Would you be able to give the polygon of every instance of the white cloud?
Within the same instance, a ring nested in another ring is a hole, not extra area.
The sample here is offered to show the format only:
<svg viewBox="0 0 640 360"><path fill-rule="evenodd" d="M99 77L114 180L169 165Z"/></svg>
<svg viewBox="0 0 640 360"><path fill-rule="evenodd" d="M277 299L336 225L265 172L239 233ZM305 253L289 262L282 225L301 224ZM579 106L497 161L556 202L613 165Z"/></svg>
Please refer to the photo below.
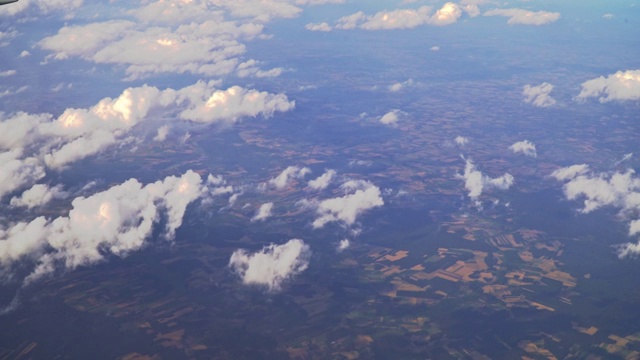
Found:
<svg viewBox="0 0 640 360"><path fill-rule="evenodd" d="M160 142L161 142L165 141L169 133L169 127L168 125L164 125L157 129L157 133L155 137L154 136L153 141Z"/></svg>
<svg viewBox="0 0 640 360"><path fill-rule="evenodd" d="M0 165L0 197L25 185L31 185L45 175L45 167L58 169L76 161L101 152L119 142L124 141L136 125L144 121L153 121L149 114L163 111L177 114L177 118L183 120L230 125L244 117L271 117L275 112L291 110L295 105L283 94L273 94L234 86L224 90L215 89L216 82L200 82L178 90L170 89L160 90L154 87L146 86L125 89L116 99L105 98L92 107L84 109L66 109L57 119L49 114L36 114L18 113L6 119L0 113L0 151L6 150L0 156L4 159ZM164 131L160 126L157 133L162 136Z"/></svg>
<svg viewBox="0 0 640 360"><path fill-rule="evenodd" d="M4 6L0 13L0 17L4 16L7 17L12 17L22 13L37 13L46 15L56 11L67 15L67 17L71 16L73 10L77 9L83 5L83 0L21 0L8 6Z"/></svg>
<svg viewBox="0 0 640 360"><path fill-rule="evenodd" d="M633 153L627 153L619 160L615 162L615 164L616 166L626 161L631 159L633 155Z"/></svg>
<svg viewBox="0 0 640 360"><path fill-rule="evenodd" d="M527 156L533 157L537 157L536 146L531 142L527 140L523 140L515 143L510 146L509 149L513 151L515 153L522 153Z"/></svg>
<svg viewBox="0 0 640 360"><path fill-rule="evenodd" d="M553 105L557 102L548 94L553 90L554 86L545 82L540 85L536 86L526 85L523 88L524 102L531 104L538 107L548 107Z"/></svg>
<svg viewBox="0 0 640 360"><path fill-rule="evenodd" d="M16 207L23 207L32 208L44 205L55 198L63 198L67 196L67 193L63 191L62 185L51 187L45 184L36 184L26 191L19 197L13 197L10 202L10 205Z"/></svg>
<svg viewBox="0 0 640 360"><path fill-rule="evenodd" d="M399 120L399 116L401 113L401 111L396 109L391 111L390 111L382 116L380 119L380 123L387 125L392 125L392 126L396 125Z"/></svg>
<svg viewBox="0 0 640 360"><path fill-rule="evenodd" d="M507 190L514 184L514 177L508 173L496 178L492 178L483 174L477 170L475 165L472 161L467 159L466 161L465 170L463 175L459 175L457 176L465 181L465 188L469 191L468 196L475 201L483 192L485 190L494 188L502 190Z"/></svg>
<svg viewBox="0 0 640 360"><path fill-rule="evenodd" d="M576 177L576 176L585 174L589 170L589 166L585 164L578 165L574 165L558 169L552 172L550 175L560 181L570 180Z"/></svg>
<svg viewBox="0 0 640 360"><path fill-rule="evenodd" d="M12 29L8 29L10 30L0 31L0 47L3 47L8 45L12 39L16 37L18 34L18 32ZM0 12L0 16L2 16L3 12Z"/></svg>
<svg viewBox="0 0 640 360"><path fill-rule="evenodd" d="M561 17L560 13L554 12L538 11L536 12L515 8L509 9L496 9L487 11L482 15L487 16L501 16L509 18L508 23L510 25L522 24L523 25L542 25L551 23L557 21Z"/></svg>
<svg viewBox="0 0 640 360"><path fill-rule="evenodd" d="M316 211L318 216L312 224L313 228L321 228L328 223L336 221L341 222L348 226L353 225L359 215L368 210L385 205L378 187L367 181L357 180L352 180L344 183L340 188L345 192L345 196L323 200L317 203Z"/></svg>
<svg viewBox="0 0 640 360"><path fill-rule="evenodd" d="M440 49L440 47L438 46L434 46L429 49L432 51L439 51Z"/></svg>
<svg viewBox="0 0 640 360"><path fill-rule="evenodd" d="M22 157L22 152L20 148L0 153L0 198L22 187L36 182L45 176L45 170L41 163L38 159L31 157Z"/></svg>
<svg viewBox="0 0 640 360"><path fill-rule="evenodd" d="M229 267L235 271L241 278L243 283L247 285L255 285L264 286L270 291L279 291L284 282L306 270L308 266L311 253L310 247L299 239L291 239L287 243L279 245L272 244L253 254L248 254L244 249L236 250L232 255L229 262Z"/></svg>
<svg viewBox="0 0 640 360"><path fill-rule="evenodd" d="M202 81L192 87L183 89L180 95L190 102L189 106L179 114L182 119L205 123L224 122L231 124L243 117L254 117L261 115L267 118L272 116L276 112L285 112L295 108L295 102L289 100L285 94L273 94L250 89L246 89L235 85L225 90L217 90Z"/></svg>
<svg viewBox="0 0 640 360"><path fill-rule="evenodd" d="M336 170L329 169L323 174L317 178L309 181L308 184L309 187L315 190L322 190L328 187L328 186L336 174Z"/></svg>
<svg viewBox="0 0 640 360"><path fill-rule="evenodd" d="M423 6L417 9L398 9L390 11L382 11L372 15L366 15L362 12L358 12L354 14L340 18L337 22L335 28L345 30L357 28L368 30L381 30L404 29L414 28L418 26L427 25L431 25L442 26L454 23L459 19L462 14L462 10L459 5L451 2L447 2L438 10L432 14L432 8L428 6Z"/></svg>
<svg viewBox="0 0 640 360"><path fill-rule="evenodd" d="M469 140L467 137L459 136L457 136L454 140L454 141L458 146L463 147L467 144L468 144Z"/></svg>
<svg viewBox="0 0 640 360"><path fill-rule="evenodd" d="M326 22L323 22L319 23L310 23L305 26L306 29L312 31L330 32L333 28Z"/></svg>
<svg viewBox="0 0 640 360"><path fill-rule="evenodd" d="M633 169L625 172L616 172L611 174L603 173L588 173L586 165L575 165L572 167L556 170L561 171L566 170L566 176L561 172L555 177L559 180L568 180L563 187L564 196L569 200L584 199L581 213L588 213L606 206L620 209L620 214L622 218L637 217L640 212L640 178L636 177ZM640 255L640 242L625 244L619 247L618 252L619 257ZM629 221L629 236L637 235L640 230L640 220L636 218Z"/></svg>
<svg viewBox="0 0 640 360"><path fill-rule="evenodd" d="M413 79L409 79L403 82L397 82L393 84L388 87L388 90L392 92L397 92L401 90L405 87L413 85Z"/></svg>
<svg viewBox="0 0 640 360"><path fill-rule="evenodd" d="M269 180L268 183L273 186L277 189L283 189L288 186L291 181L295 179L301 179L312 171L308 168L304 167L302 168L295 166L289 166L284 170L277 176Z"/></svg>
<svg viewBox="0 0 640 360"><path fill-rule="evenodd" d="M610 13L606 13L603 15L603 19L604 18L608 20L615 18L615 15L614 15Z"/></svg>
<svg viewBox="0 0 640 360"><path fill-rule="evenodd" d="M339 253L349 248L350 246L350 241L347 239L342 239L338 244L336 248L336 251Z"/></svg>
<svg viewBox="0 0 640 360"><path fill-rule="evenodd" d="M186 207L203 193L200 176L191 170L179 177L169 176L163 180L143 186L135 178L88 197L79 197L73 200L69 215L50 220L41 216L28 223L22 222L0 231L0 269L5 273L10 272L16 262L25 259L30 259L35 262L35 267L26 279L25 284L53 272L56 268L72 269L102 261L107 253L123 257L145 245L145 240L151 236L154 227L161 218L165 221L163 234L165 238L172 239L177 228L181 226Z"/></svg>
<svg viewBox="0 0 640 360"><path fill-rule="evenodd" d="M7 70L5 71L0 71L0 77L7 77L15 75L18 72L15 70Z"/></svg>
<svg viewBox="0 0 640 360"><path fill-rule="evenodd" d="M582 90L576 99L583 100L592 97L599 97L599 101L602 103L613 101L640 100L640 70L628 70L626 71L619 71L605 78L602 76L582 83Z"/></svg>
<svg viewBox="0 0 640 360"><path fill-rule="evenodd" d="M125 12L129 17L80 25L71 25L61 28L57 34L45 38L38 43L38 47L51 52L46 60L62 60L74 57L100 64L112 64L124 67L127 79L131 80L166 73L189 73L211 77L226 75L238 71L239 76L278 76L283 69L263 71L253 65L258 63L248 58L242 63L241 58L246 50L244 42L257 38L263 38L264 23L275 17L295 17L302 9L285 2L248 0L231 2L218 0L206 2L185 1L177 2L158 1L148 2L141 7ZM241 19L233 21L226 19L230 16Z"/></svg>
<svg viewBox="0 0 640 360"><path fill-rule="evenodd" d="M260 206L256 213L251 220L251 222L262 221L266 220L268 218L272 215L272 211L274 204L271 202L267 203L265 203Z"/></svg>
<svg viewBox="0 0 640 360"><path fill-rule="evenodd" d="M25 50L24 50L20 53L19 57L23 58L26 57L30 56L32 54L29 51Z"/></svg>
<svg viewBox="0 0 640 360"><path fill-rule="evenodd" d="M246 77L253 76L259 78L276 77L280 75L284 70L283 68L275 68L268 70L261 70L259 66L257 66L261 63L257 61L252 59L241 63L237 66L237 73L239 77Z"/></svg>

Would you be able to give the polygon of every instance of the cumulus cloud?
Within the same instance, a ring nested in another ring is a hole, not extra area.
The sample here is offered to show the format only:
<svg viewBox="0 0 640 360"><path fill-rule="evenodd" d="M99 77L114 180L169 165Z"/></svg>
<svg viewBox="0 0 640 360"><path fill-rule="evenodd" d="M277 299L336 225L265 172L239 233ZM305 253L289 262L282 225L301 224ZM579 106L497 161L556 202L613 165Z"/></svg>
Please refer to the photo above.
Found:
<svg viewBox="0 0 640 360"><path fill-rule="evenodd" d="M13 70L0 71L0 77L7 77L15 75L17 72L18 71L11 69Z"/></svg>
<svg viewBox="0 0 640 360"><path fill-rule="evenodd" d="M341 187L345 194L344 196L322 200L316 204L316 211L318 216L312 224L313 228L322 228L328 223L337 221L349 226L353 225L359 215L368 210L385 205L378 187L367 181L359 180L351 180L342 184Z"/></svg>
<svg viewBox="0 0 640 360"><path fill-rule="evenodd" d="M46 60L63 60L69 58L79 58L99 64L122 65L129 80L167 73L188 73L207 76L222 76L238 71L239 76L278 76L282 69L263 71L257 68L255 60L248 59L242 62L241 58L246 51L244 42L263 37L264 23L276 17L294 17L302 10L298 7L283 1L267 1L246 0L242 1L186 1L174 2L160 1L146 2L140 7L122 13L129 16L81 25L69 25L60 29L57 34L42 39L38 44L41 49L51 52ZM228 20L229 16L237 20Z"/></svg>
<svg viewBox="0 0 640 360"><path fill-rule="evenodd" d="M397 92L401 90L405 87L413 85L413 79L409 79L403 82L397 82L393 84L388 87L388 90L392 92Z"/></svg>
<svg viewBox="0 0 640 360"><path fill-rule="evenodd" d="M457 136L454 140L454 141L458 146L463 147L467 144L468 144L469 140L467 137L459 136Z"/></svg>
<svg viewBox="0 0 640 360"><path fill-rule="evenodd" d="M465 170L463 175L459 175L457 176L465 181L465 187L468 191L468 195L471 199L475 200L482 194L484 190L496 188L494 189L507 190L514 184L514 177L508 173L496 178L492 178L477 170L475 165L471 160L467 159L466 161Z"/></svg>
<svg viewBox="0 0 640 360"><path fill-rule="evenodd" d="M372 15L367 15L362 12L358 12L338 19L335 28L346 30L358 28L368 30L381 30L404 29L414 28L418 26L427 25L431 25L442 26L454 23L459 19L462 14L462 10L460 6L449 1L434 13L432 13L432 8L428 6L423 6L417 9L398 9L390 11L382 11Z"/></svg>
<svg viewBox="0 0 640 360"><path fill-rule="evenodd" d="M382 116L379 121L383 124L392 126L396 125L399 120L399 116L401 113L401 111L396 109L390 111Z"/></svg>
<svg viewBox="0 0 640 360"><path fill-rule="evenodd" d="M310 247L299 239L291 239L287 243L279 245L272 244L255 253L251 254L242 249L235 251L232 255L229 262L229 267L241 277L243 283L247 285L256 285L266 287L268 291L274 292L280 290L284 282L306 270L308 266L311 253Z"/></svg>
<svg viewBox="0 0 640 360"><path fill-rule="evenodd" d="M333 28L326 22L323 22L319 23L310 23L305 26L306 29L312 31L330 32Z"/></svg>
<svg viewBox="0 0 640 360"><path fill-rule="evenodd" d="M509 149L513 151L515 153L522 153L527 156L533 157L537 157L536 146L531 142L527 140L523 140L515 143L510 146Z"/></svg>
<svg viewBox="0 0 640 360"><path fill-rule="evenodd" d="M602 207L612 207L620 209L620 216L625 218L637 217L629 222L629 236L637 235L640 231L640 219L636 219L640 212L640 180L631 169L624 172L604 173L597 173L589 172L586 165L575 165L573 166L556 170L552 175L558 180L567 181L563 187L564 196L569 200L584 199L581 213L589 213ZM640 255L640 243L628 243L620 246L618 254L620 257Z"/></svg>
<svg viewBox="0 0 640 360"><path fill-rule="evenodd" d="M66 109L57 119L49 114L31 114L21 113L5 118L0 113L0 152L0 181L0 197L23 186L29 185L45 176L45 168L59 169L71 163L101 152L126 138L136 125L144 121L153 121L149 115L155 112L177 113L177 119L197 122L230 125L242 118L259 116L270 117L276 112L291 110L295 105L283 94L273 94L234 86L224 90L216 89L216 82L200 82L178 90L170 89L161 90L150 86L146 86L125 89L117 98L105 98L92 107L84 109ZM157 139L166 131L159 127Z"/></svg>
<svg viewBox="0 0 640 360"><path fill-rule="evenodd" d="M350 246L350 241L347 239L343 239L337 244L336 251L339 253L349 248Z"/></svg>
<svg viewBox="0 0 640 360"><path fill-rule="evenodd" d="M620 71L606 77L601 76L582 83L582 90L576 99L581 100L593 97L597 97L601 103L612 101L640 100L640 70L629 70L625 71Z"/></svg>
<svg viewBox="0 0 640 360"><path fill-rule="evenodd" d="M45 184L36 184L29 189L22 193L21 197L13 197L10 202L10 205L16 207L23 207L32 208L44 205L55 198L64 198L68 195L63 190L62 185L51 187Z"/></svg>
<svg viewBox="0 0 640 360"><path fill-rule="evenodd" d="M553 90L554 86L545 82L540 85L536 86L526 85L523 88L524 102L531 104L538 107L548 107L553 105L557 102L548 94Z"/></svg>
<svg viewBox="0 0 640 360"><path fill-rule="evenodd" d="M512 25L520 24L523 25L542 25L551 23L557 21L561 17L560 13L554 12L538 11L536 12L515 8L509 9L496 9L487 11L482 15L487 16L501 16L509 18L507 24Z"/></svg>
<svg viewBox="0 0 640 360"><path fill-rule="evenodd" d="M29 222L21 222L0 231L0 269L5 276L21 260L31 260L34 265L32 272L25 280L25 284L60 269L72 269L102 261L108 253L123 257L133 251L140 249L151 235L154 227L162 218L164 223L163 236L168 239L173 239L176 229L180 227L187 206L203 194L200 175L192 171L187 171L181 177L169 176L163 180L143 186L135 178L88 197L79 197L73 200L72 207L67 216L62 216L52 220L41 216Z"/></svg>
<svg viewBox="0 0 640 360"><path fill-rule="evenodd" d="M272 215L272 211L274 204L270 202L261 205L251 220L253 222L259 221L263 221L270 217Z"/></svg>
<svg viewBox="0 0 640 360"><path fill-rule="evenodd" d="M297 179L301 179L312 171L306 167L289 166L284 170L277 176L269 180L268 184L274 187L279 190L283 189L289 185L292 180Z"/></svg>
<svg viewBox="0 0 640 360"><path fill-rule="evenodd" d="M309 187L315 190L322 190L328 187L328 186L336 174L336 170L329 169L323 174L317 178L309 181L308 184Z"/></svg>

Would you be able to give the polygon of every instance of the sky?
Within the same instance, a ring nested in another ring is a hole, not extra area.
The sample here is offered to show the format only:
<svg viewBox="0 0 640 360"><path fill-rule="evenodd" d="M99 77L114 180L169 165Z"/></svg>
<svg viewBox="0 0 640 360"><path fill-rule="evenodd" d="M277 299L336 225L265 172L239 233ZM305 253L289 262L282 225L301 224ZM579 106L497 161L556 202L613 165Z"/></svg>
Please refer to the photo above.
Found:
<svg viewBox="0 0 640 360"><path fill-rule="evenodd" d="M359 98L348 105L371 102L352 118L375 124L390 133L423 116L401 100L418 98L422 92L438 92L438 83L487 78L510 79L522 72L513 86L495 98L516 99L518 106L534 113L581 111L587 107L640 113L640 5L633 1L501 1L477 0L445 1L263 0L101 1L23 0L0 8L0 159L0 277L6 282L27 286L45 277L141 251L153 241L174 241L189 206L205 207L215 199L224 198L230 208L243 196L271 195L249 207L247 223L264 224L279 216L277 196L293 189L305 192L305 199L297 205L313 230L337 223L345 232L334 240L337 252L345 251L366 225L363 217L390 202L391 194L374 179L347 174L345 169L328 168L318 172L299 164L282 164L255 183L230 183L226 174L185 171L163 174L153 179L123 178L116 182L96 182L103 174L84 175L78 183L62 182L98 156L126 151L133 156L148 143L188 143L194 134L207 131L234 132L238 123L273 121L283 116L297 116L304 122L308 106L334 100L349 92L344 79L333 80L331 75L305 71L305 60L328 68L345 66L374 99ZM627 226L629 240L617 249L620 258L640 255L640 180L633 167L639 154L632 147L617 155L616 167L604 168L598 164L560 162L547 175L581 214L611 208ZM296 236L254 251L238 248L229 259L229 267L241 283L276 291L308 267L314 247ZM459 181L459 191L478 212L486 205L482 194L511 191L519 180L508 171L489 174L473 152L474 137L461 132L445 140L462 154L460 171L450 177ZM524 136L504 146L503 151L535 162L548 151ZM371 57L354 64L355 48ZM64 204L61 211L48 209L51 203ZM368 159L359 159L353 165L366 167ZM418 50L427 63L415 61ZM433 69L431 79L420 74ZM638 131L637 114L631 128ZM495 65L503 57L509 64ZM452 109L461 104L447 103Z"/></svg>

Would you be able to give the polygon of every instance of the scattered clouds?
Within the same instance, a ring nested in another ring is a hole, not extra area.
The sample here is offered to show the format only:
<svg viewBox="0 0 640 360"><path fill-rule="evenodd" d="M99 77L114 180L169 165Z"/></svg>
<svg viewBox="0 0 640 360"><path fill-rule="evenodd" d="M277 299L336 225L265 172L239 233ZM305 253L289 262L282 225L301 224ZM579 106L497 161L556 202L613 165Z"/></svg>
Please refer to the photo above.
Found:
<svg viewBox="0 0 640 360"><path fill-rule="evenodd" d="M640 212L640 180L631 169L624 172L604 173L589 172L587 165L575 165L570 167L555 170L551 175L557 179L566 182L563 187L564 196L569 200L584 199L581 213L588 213L606 206L620 209L620 216L624 218L637 217ZM640 255L640 242L624 244L618 248L618 255L622 257ZM640 219L630 219L629 226L629 236L637 235L640 231Z"/></svg>
<svg viewBox="0 0 640 360"><path fill-rule="evenodd" d="M244 42L263 37L264 23L278 17L294 17L302 10L288 2L274 1L224 1L202 2L189 1L173 2L159 1L147 3L141 7L125 12L129 17L80 25L68 25L60 29L57 34L44 38L37 44L41 49L51 52L47 60L62 60L70 58L79 58L98 64L110 64L123 66L128 80L143 78L159 74L172 73L176 74L188 73L207 76L222 76L237 72L239 76L277 76L283 70L279 68L263 71L257 67L258 62L251 59L241 60L246 50ZM228 20L229 15L238 20Z"/></svg>
<svg viewBox="0 0 640 360"><path fill-rule="evenodd" d="M323 174L317 178L309 181L308 184L309 187L315 190L322 190L328 187L332 180L335 176L337 171L330 169Z"/></svg>
<svg viewBox="0 0 640 360"><path fill-rule="evenodd" d="M62 185L51 187L45 184L36 184L29 189L22 193L21 197L13 197L10 202L10 205L16 207L26 207L30 209L32 208L41 206L49 202L55 198L65 198L68 194L63 191Z"/></svg>
<svg viewBox="0 0 640 360"><path fill-rule="evenodd" d="M513 151L515 153L522 153L527 156L533 157L537 157L536 146L531 142L527 140L523 140L515 143L510 146L509 149Z"/></svg>
<svg viewBox="0 0 640 360"><path fill-rule="evenodd" d="M54 12L58 12L67 14L67 17L71 17L73 11L77 9L83 5L83 0L21 0L8 6L3 7L2 12L0 12L0 17L12 17L18 14L25 13L30 14L37 13L45 15Z"/></svg>
<svg viewBox="0 0 640 360"><path fill-rule="evenodd" d="M326 22L323 22L319 23L310 23L305 26L306 29L311 31L315 31L328 32L332 30L332 27Z"/></svg>
<svg viewBox="0 0 640 360"><path fill-rule="evenodd" d="M269 180L268 184L274 187L279 190L283 189L288 186L291 181L295 179L301 179L312 171L306 167L301 168L296 166L289 166L284 170L277 176Z"/></svg>
<svg viewBox="0 0 640 360"><path fill-rule="evenodd" d="M612 101L640 100L640 70L629 70L625 71L619 71L605 78L602 76L582 83L582 90L576 99L583 100L592 97L597 97L601 103Z"/></svg>
<svg viewBox="0 0 640 360"><path fill-rule="evenodd" d="M509 9L496 9L487 11L482 15L487 16L501 16L509 18L507 23L510 25L542 25L551 23L557 21L561 17L560 13L554 12L538 11L536 12L515 8Z"/></svg>
<svg viewBox="0 0 640 360"><path fill-rule="evenodd" d="M168 239L173 239L176 229L180 227L187 206L199 197L204 191L199 174L188 170L180 177L170 176L160 181L143 186L135 178L88 197L79 197L73 200L70 214L51 220L41 216L29 222L20 222L0 231L0 270L6 277L18 261L29 259L36 265L24 281L25 284L51 273L58 269L73 269L103 261L107 253L122 257L141 248L161 218L164 220L163 236Z"/></svg>
<svg viewBox="0 0 640 360"><path fill-rule="evenodd" d="M307 24L306 29L316 31L329 31L333 29L349 30L353 29L380 30L409 29L424 25L444 26L454 23L462 16L462 8L458 5L451 2L447 2L433 14L431 6L423 6L417 9L399 9L388 11L381 11L373 15L367 15L361 11L341 18L337 20L336 24L333 28L327 23Z"/></svg>
<svg viewBox="0 0 640 360"><path fill-rule="evenodd" d="M23 186L35 183L45 175L45 168L58 169L76 161L98 153L119 142L125 141L128 135L137 124L150 119L148 115L162 111L177 114L177 119L206 123L215 123L229 126L243 117L271 116L278 111L288 111L295 106L284 94L272 94L234 86L222 91L215 88L216 82L200 82L178 90L170 89L161 90L155 87L145 86L126 89L117 99L105 98L92 107L84 109L66 109L57 119L49 114L33 114L19 113L7 118L0 114L0 160L0 197ZM158 123L158 140L165 132Z"/></svg>
<svg viewBox="0 0 640 360"><path fill-rule="evenodd" d="M253 254L249 254L246 250L240 249L235 251L232 255L229 262L229 267L241 277L243 283L247 285L256 285L266 287L268 291L273 292L280 290L284 282L306 270L308 266L311 253L310 247L299 239L291 239L287 243L279 245L272 244Z"/></svg>
<svg viewBox="0 0 640 360"><path fill-rule="evenodd" d="M465 187L468 191L468 195L472 200L476 200L482 194L484 190L491 189L508 190L514 183L514 177L508 173L496 178L492 178L477 170L475 165L471 160L467 159L466 161L465 170L463 175L458 175L458 178L465 180Z"/></svg>
<svg viewBox="0 0 640 360"><path fill-rule="evenodd" d="M274 204L271 202L263 204L262 204L255 214L251 220L251 222L262 221L266 220L268 218L272 215L272 211Z"/></svg>
<svg viewBox="0 0 640 360"><path fill-rule="evenodd" d="M5 71L0 71L0 77L7 77L15 75L17 73L16 70L7 70Z"/></svg>
<svg viewBox="0 0 640 360"><path fill-rule="evenodd" d="M322 228L328 223L337 221L349 226L353 225L359 215L368 210L385 205L378 187L367 181L359 180L351 180L342 184L341 187L345 194L344 196L323 200L316 204L316 211L318 216L312 224L313 228Z"/></svg>
<svg viewBox="0 0 640 360"><path fill-rule="evenodd" d="M536 86L526 85L523 88L524 102L531 104L538 107L548 107L554 105L557 101L550 96L549 95L552 90L553 90L554 86L545 82L540 85Z"/></svg>

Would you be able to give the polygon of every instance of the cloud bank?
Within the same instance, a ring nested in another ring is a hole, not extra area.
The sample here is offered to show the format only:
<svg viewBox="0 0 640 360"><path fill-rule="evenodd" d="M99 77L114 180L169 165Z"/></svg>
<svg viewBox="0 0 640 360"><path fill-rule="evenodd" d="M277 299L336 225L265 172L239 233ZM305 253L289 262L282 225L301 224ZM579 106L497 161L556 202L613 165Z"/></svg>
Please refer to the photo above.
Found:
<svg viewBox="0 0 640 360"><path fill-rule="evenodd" d="M516 8L512 8L508 9L496 9L487 11L482 15L487 16L501 16L509 18L507 22L510 25L542 25L551 23L557 21L561 17L560 13L554 12L539 11L535 12Z"/></svg>
<svg viewBox="0 0 640 360"><path fill-rule="evenodd" d="M41 216L29 222L21 222L0 230L0 273L6 277L10 277L12 268L21 260L30 260L35 267L23 282L27 284L59 269L70 270L102 261L109 255L124 256L143 247L157 224L163 219L162 237L173 239L176 231L181 225L187 206L204 193L201 176L192 171L187 171L181 177L169 176L163 180L143 186L135 178L88 197L79 197L73 200L69 214L52 220Z"/></svg>
<svg viewBox="0 0 640 360"><path fill-rule="evenodd" d="M216 83L199 81L195 84L178 90L170 89L161 90L155 87L145 86L125 89L118 98L105 98L92 107L83 109L66 109L57 119L49 114L29 114L21 112L6 118L0 113L0 198L24 186L31 185L45 176L46 168L59 169L71 163L101 152L127 138L136 125L146 121L152 124L154 117L150 116L159 112L177 113L176 118L185 121L230 126L242 118L261 116L268 118L275 113L293 109L295 104L283 94L275 94L234 86L224 90L215 88ZM158 138L162 133L162 123L158 122Z"/></svg>
<svg viewBox="0 0 640 360"><path fill-rule="evenodd" d="M349 30L353 29L376 30L386 30L409 29L424 25L445 26L456 22L462 16L462 8L458 5L451 2L447 2L433 14L431 6L423 6L417 9L399 9L388 11L381 11L373 15L367 15L361 11L341 18L337 20L336 25L332 28L328 23L307 24L306 29L313 31L329 31L333 29Z"/></svg>

